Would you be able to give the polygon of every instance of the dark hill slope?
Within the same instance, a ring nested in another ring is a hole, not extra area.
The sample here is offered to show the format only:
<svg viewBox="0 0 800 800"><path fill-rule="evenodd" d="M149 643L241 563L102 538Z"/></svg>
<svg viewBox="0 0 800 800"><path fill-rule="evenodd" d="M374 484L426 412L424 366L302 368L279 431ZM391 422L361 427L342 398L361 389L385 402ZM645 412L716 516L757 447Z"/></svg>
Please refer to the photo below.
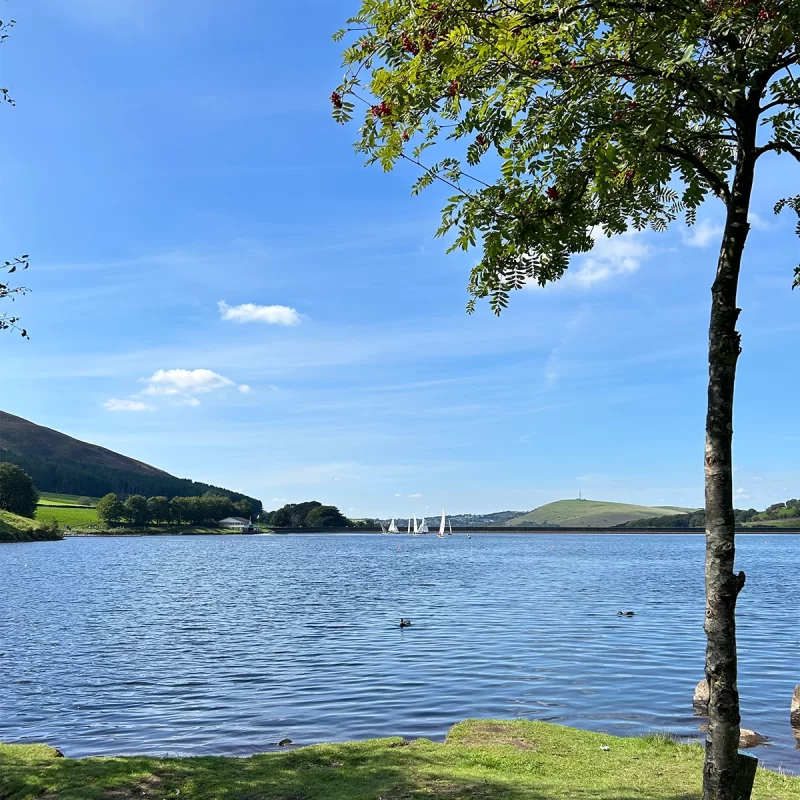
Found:
<svg viewBox="0 0 800 800"><path fill-rule="evenodd" d="M197 496L209 491L226 495L234 500L244 499L259 502L240 493L183 478L178 478L147 464L99 446L75 439L57 431L37 425L19 417L0 410L0 460L16 463L29 473L40 491L99 497L109 492L125 495L132 494L176 496Z"/></svg>

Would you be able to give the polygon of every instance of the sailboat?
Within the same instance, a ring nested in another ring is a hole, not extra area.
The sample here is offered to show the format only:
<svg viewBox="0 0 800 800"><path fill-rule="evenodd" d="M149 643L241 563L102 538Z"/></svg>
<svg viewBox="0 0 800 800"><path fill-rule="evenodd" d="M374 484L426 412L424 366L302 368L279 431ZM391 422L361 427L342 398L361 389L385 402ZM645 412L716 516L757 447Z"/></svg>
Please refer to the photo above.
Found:
<svg viewBox="0 0 800 800"><path fill-rule="evenodd" d="M453 535L452 530L451 522L448 518L448 535L452 536Z"/></svg>
<svg viewBox="0 0 800 800"><path fill-rule="evenodd" d="M381 531L382 534L387 535L388 533L387 529L386 528L383 523L379 520Z"/></svg>
<svg viewBox="0 0 800 800"><path fill-rule="evenodd" d="M436 537L444 538L444 533L446 525L446 516L443 508L440 524L439 530Z"/></svg>
<svg viewBox="0 0 800 800"><path fill-rule="evenodd" d="M419 531L418 521L417 520L415 516L414 517L414 522L412 535L418 535Z"/></svg>
<svg viewBox="0 0 800 800"><path fill-rule="evenodd" d="M388 529L388 533L391 534L399 533L398 529L396 525L395 519L393 517L390 524Z"/></svg>
<svg viewBox="0 0 800 800"><path fill-rule="evenodd" d="M407 530L407 534L412 534L412 519L410 516L408 519ZM416 532L416 519L414 516L414 528Z"/></svg>
<svg viewBox="0 0 800 800"><path fill-rule="evenodd" d="M425 520L423 517L421 523L417 532L419 534L426 534L430 531Z"/></svg>

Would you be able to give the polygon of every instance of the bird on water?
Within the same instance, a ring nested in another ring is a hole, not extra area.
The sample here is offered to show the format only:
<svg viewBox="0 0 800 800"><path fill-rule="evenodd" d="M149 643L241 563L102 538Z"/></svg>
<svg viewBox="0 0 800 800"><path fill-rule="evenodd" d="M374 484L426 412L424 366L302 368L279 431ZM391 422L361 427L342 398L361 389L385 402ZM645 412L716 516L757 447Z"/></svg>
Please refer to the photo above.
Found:
<svg viewBox="0 0 800 800"><path fill-rule="evenodd" d="M635 616L635 612L631 611L617 611L617 616L631 617Z"/></svg>
<svg viewBox="0 0 800 800"><path fill-rule="evenodd" d="M400 626L401 628L408 627L412 625L412 623L410 619L406 619L402 618L400 620Z"/></svg>

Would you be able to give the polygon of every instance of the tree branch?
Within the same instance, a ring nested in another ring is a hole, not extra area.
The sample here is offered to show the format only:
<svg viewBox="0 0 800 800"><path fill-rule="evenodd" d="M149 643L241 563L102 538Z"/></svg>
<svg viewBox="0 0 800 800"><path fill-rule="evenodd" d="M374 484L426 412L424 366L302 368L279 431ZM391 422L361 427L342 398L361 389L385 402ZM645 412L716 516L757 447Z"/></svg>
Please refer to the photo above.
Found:
<svg viewBox="0 0 800 800"><path fill-rule="evenodd" d="M715 194L727 205L730 199L730 190L726 183L697 156L692 153L665 143L659 146L660 150L668 154L679 158L693 166L697 171L707 182L711 187Z"/></svg>
<svg viewBox="0 0 800 800"><path fill-rule="evenodd" d="M781 141L774 141L756 149L755 156L757 159L766 152L771 151L776 151L779 155L783 150L789 153L800 163L800 149L789 143Z"/></svg>

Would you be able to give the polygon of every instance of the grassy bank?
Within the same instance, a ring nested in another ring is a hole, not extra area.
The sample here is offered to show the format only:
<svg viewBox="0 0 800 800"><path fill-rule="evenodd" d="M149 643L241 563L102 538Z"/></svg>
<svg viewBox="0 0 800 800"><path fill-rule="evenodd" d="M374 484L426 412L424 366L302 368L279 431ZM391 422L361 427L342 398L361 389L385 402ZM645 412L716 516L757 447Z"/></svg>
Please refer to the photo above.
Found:
<svg viewBox="0 0 800 800"><path fill-rule="evenodd" d="M89 500L89 506L96 506L98 499L92 497L75 495L44 492L40 492L39 501L39 505L52 506L62 506L64 505L82 507L87 507L86 503L80 501Z"/></svg>
<svg viewBox="0 0 800 800"><path fill-rule="evenodd" d="M223 757L167 758L134 757L72 760L58 757L55 751L43 745L0 745L0 799L5 800L93 800L178 797L182 800L390 800L645 800L699 800L703 749L696 745L679 745L663 737L621 739L538 722L470 721L456 724L443 745L420 739L409 743L399 738L314 746L242 759ZM759 770L752 800L800 800L800 779Z"/></svg>
<svg viewBox="0 0 800 800"><path fill-rule="evenodd" d="M0 509L0 543L17 542L51 541L63 538L56 532L43 529L41 521L19 516Z"/></svg>

